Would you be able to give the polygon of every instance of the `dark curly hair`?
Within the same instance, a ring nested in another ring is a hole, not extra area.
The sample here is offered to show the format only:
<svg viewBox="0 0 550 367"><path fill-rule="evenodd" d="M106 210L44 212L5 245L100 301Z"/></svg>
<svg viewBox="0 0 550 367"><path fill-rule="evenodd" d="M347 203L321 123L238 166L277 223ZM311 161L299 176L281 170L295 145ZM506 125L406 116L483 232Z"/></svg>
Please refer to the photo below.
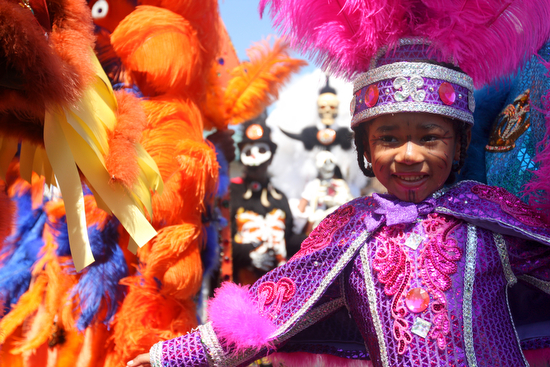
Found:
<svg viewBox="0 0 550 367"><path fill-rule="evenodd" d="M468 141L467 134L470 127L462 121L448 119L453 123L455 134L460 139L460 158L457 163L453 163L450 174L445 183L447 185L454 183L456 179L456 174L463 167L467 154ZM371 167L366 167L365 162L364 153L366 152L366 148L365 144L368 144L368 138L366 133L365 124L369 122L364 122L353 127L354 135L354 140L356 148L357 158L358 163L361 170L367 177L374 177L374 173Z"/></svg>

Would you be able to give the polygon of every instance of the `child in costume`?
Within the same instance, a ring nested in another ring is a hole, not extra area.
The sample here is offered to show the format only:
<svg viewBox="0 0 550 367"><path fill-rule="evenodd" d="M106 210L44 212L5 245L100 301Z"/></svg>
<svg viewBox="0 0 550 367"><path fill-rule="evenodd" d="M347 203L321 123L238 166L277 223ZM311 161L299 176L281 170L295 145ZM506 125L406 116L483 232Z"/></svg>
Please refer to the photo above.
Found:
<svg viewBox="0 0 550 367"><path fill-rule="evenodd" d="M536 211L505 190L467 180L451 186L455 173L461 168L471 136L475 104L473 99L474 81L479 85L519 64L521 58L497 59L508 52L519 55L538 49L549 29L543 20L550 10L546 4L531 2L511 3L467 1L454 4L428 1L387 3L348 1L342 7L338 1L273 1L270 8L277 23L289 33L297 46L321 55L324 66L336 73L355 77L352 122L360 167L368 176L375 174L389 193L354 199L326 218L302 244L301 250L284 265L272 270L248 289L225 283L208 305L209 322L189 334L154 345L148 354L140 355L127 365L178 366L240 366L276 350L274 360L284 360L286 365L332 365L341 364L384 366L527 366L507 303L507 289L520 279L550 295L550 224ZM495 34L509 35L492 53L486 46ZM483 63L476 52L480 50L487 52Z"/></svg>

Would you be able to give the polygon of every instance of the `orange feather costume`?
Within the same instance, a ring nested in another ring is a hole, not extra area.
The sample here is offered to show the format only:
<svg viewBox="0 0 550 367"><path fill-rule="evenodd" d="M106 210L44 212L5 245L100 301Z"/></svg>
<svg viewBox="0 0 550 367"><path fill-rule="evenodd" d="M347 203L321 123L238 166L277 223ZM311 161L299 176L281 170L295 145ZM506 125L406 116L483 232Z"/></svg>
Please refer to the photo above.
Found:
<svg viewBox="0 0 550 367"><path fill-rule="evenodd" d="M27 288L0 321L0 365L29 367L42 366L119 366L134 355L147 350L156 341L175 337L197 325L196 308L193 298L200 288L203 272L200 255L206 233L202 215L212 202L218 181L218 166L214 149L203 137L203 129L225 128L230 120L234 123L246 120L235 110L229 110L220 98L224 93L216 77L216 58L219 54L220 26L216 0L197 1L144 1L136 8L126 1L110 2L111 16L102 18L111 47L106 54L97 49L102 64L111 59L120 59L123 65L113 74L106 65L106 74L115 81L135 85L147 98L140 101L132 93L116 91L116 123L103 134L108 149L102 156L111 184L125 187L145 207L148 218L158 234L134 255L126 249L133 241L92 185L84 186L83 205L96 262L76 273L68 251L62 250L67 241L63 239L69 211L65 202L56 197L42 201L43 182L51 177L45 164L34 170L45 178L30 173L21 154L21 170L32 184L18 178L16 164L6 170L10 196L14 202L29 195L33 197L33 210L42 220L29 230L40 230L41 246L29 271L31 280ZM31 51L26 54L30 61L36 60L27 72L40 70L40 65L61 65L67 70L74 69L73 80L59 79L55 69L42 71L48 77L36 92L31 111L23 114L34 118L17 122L19 131L8 126L9 118L20 117L8 104L0 108L10 136L23 137L37 145L43 144L41 138L44 123L41 119L48 105L63 105L82 100L89 84L97 80L93 66L89 74L82 73L90 63L85 48L94 46L88 10L81 1L48 1L53 26L51 34L75 29L83 35L75 42L83 52L60 54L71 61L66 64L34 59ZM135 183L149 183L147 194L162 186L146 168L157 167L165 189L152 194L150 209L140 193L144 186ZM111 264L127 270L121 284L111 275L106 254L116 250L120 256ZM21 13L36 35L35 43L41 45L43 34L29 14ZM0 254L0 272L2 267L2 254L14 255L16 242L12 234ZM5 28L0 36L7 40L15 30ZM111 292L104 291L103 284L116 280ZM142 149L153 161L136 159ZM246 107L265 108L265 100L260 98L257 105L250 104ZM95 287L105 294L95 298L90 296ZM71 51L71 43L65 40L59 44ZM264 76L278 64L263 67ZM7 8L15 13L26 10L13 1L19 9ZM6 80L14 90L19 80ZM240 96L253 89L249 86L239 91ZM66 20L79 19L73 24L59 24ZM60 80L72 88L59 88ZM92 300L98 300L97 308L91 307ZM17 208L17 217L23 215L22 208ZM0 150L0 164L6 150ZM83 317L94 309L94 316ZM90 0L92 10L96 2Z"/></svg>

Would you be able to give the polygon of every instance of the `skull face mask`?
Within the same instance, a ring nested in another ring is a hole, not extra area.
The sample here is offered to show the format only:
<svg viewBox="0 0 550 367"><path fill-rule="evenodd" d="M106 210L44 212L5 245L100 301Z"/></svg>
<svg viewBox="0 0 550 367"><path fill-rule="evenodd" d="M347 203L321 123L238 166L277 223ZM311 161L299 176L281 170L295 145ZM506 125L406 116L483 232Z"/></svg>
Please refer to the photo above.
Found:
<svg viewBox="0 0 550 367"><path fill-rule="evenodd" d="M334 155L329 151L322 151L317 154L316 159L316 166L318 170L321 179L327 180L333 177L335 172L336 164L336 159Z"/></svg>
<svg viewBox="0 0 550 367"><path fill-rule="evenodd" d="M327 126L333 125L334 121L338 114L339 101L336 94L330 93L324 93L319 96L317 101L318 107L318 113L322 123Z"/></svg>
<svg viewBox="0 0 550 367"><path fill-rule="evenodd" d="M272 153L270 147L267 143L263 142L247 143L242 149L241 154L241 162L246 166L258 166L270 160L272 156Z"/></svg>

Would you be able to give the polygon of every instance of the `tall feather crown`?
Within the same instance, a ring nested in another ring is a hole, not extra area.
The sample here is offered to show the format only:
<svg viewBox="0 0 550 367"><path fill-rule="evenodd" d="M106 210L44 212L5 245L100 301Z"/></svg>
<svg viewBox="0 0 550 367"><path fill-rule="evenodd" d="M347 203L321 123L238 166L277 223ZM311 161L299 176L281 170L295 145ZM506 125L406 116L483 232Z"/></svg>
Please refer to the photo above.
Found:
<svg viewBox="0 0 550 367"><path fill-rule="evenodd" d="M353 125L383 113L406 112L431 112L473 123L473 88L482 86L517 69L520 64L537 51L550 35L550 1L530 0L287 0L260 0L260 14L270 5L269 12L276 26L290 38L291 45L312 57L323 68L334 75L355 81L354 92L356 96L352 102ZM462 72L423 62L427 60L451 63L461 68ZM416 61L416 70L411 70L411 61Z"/></svg>

